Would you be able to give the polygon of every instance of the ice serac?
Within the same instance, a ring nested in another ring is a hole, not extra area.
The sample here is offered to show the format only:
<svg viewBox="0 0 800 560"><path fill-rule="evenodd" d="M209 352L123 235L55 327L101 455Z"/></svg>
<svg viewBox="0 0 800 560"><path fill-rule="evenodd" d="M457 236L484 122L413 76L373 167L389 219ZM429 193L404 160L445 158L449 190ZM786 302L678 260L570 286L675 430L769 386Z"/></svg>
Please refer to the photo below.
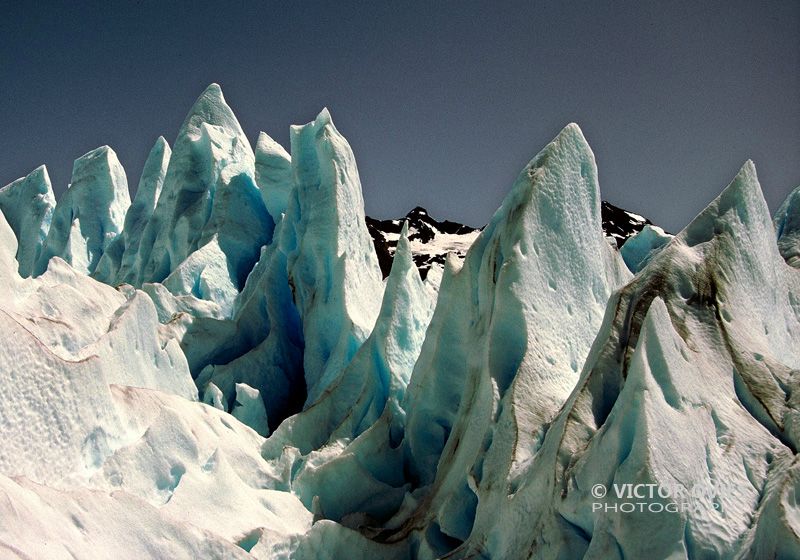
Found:
<svg viewBox="0 0 800 560"><path fill-rule="evenodd" d="M6 218L4 213L0 213L0 280L9 285L13 289L14 285L18 283L18 263L16 260L16 255L18 251L18 244L15 233Z"/></svg>
<svg viewBox="0 0 800 560"><path fill-rule="evenodd" d="M229 272L227 257L220 244L218 236L216 234L207 243L195 251L164 279L162 283L173 295L190 295L202 300L206 300L212 302L220 308L223 317L227 317L231 314L234 302L239 292L238 287Z"/></svg>
<svg viewBox="0 0 800 560"><path fill-rule="evenodd" d="M635 273L642 269L658 250L659 250L671 240L673 236L667 233L659 227L648 224L640 231L626 240L620 251L621 256L630 270Z"/></svg>
<svg viewBox="0 0 800 560"><path fill-rule="evenodd" d="M259 190L254 181L254 155L247 139L233 113L226 103L218 85L212 83L195 103L180 130L175 142L158 202L143 232L134 267L138 274L136 278L128 277L137 286L147 282L161 282L174 271L193 253L216 238L222 252L230 281L238 290L243 289L247 275L259 257L260 248L271 240L274 224L265 207Z"/></svg>
<svg viewBox="0 0 800 560"><path fill-rule="evenodd" d="M86 274L93 273L104 252L123 229L125 216L130 204L126 175L114 151L109 146L103 146L85 154L74 162L71 184L58 202L54 211L50 228L33 274L38 275L45 271L51 258L58 255L75 269Z"/></svg>
<svg viewBox="0 0 800 560"><path fill-rule="evenodd" d="M617 254L606 241L602 228L595 159L578 126L571 124L524 168L502 205L470 249L460 271L449 265L442 281L437 308L407 392L408 421L406 435L412 479L427 495L423 507L414 512L397 535L423 527L420 557L440 557L469 537L477 511L501 508L512 490L527 474L548 426L573 388L602 318L609 295L631 276ZM451 350L457 336L461 356Z"/></svg>
<svg viewBox="0 0 800 560"><path fill-rule="evenodd" d="M800 268L800 187L796 187L781 205L775 214L773 221L778 239L778 245L781 254L788 264L796 268Z"/></svg>
<svg viewBox="0 0 800 560"><path fill-rule="evenodd" d="M330 354L330 345L341 344L345 360L349 359L373 324L358 317L362 330L355 339L348 332L349 315L367 306L371 316L378 305L371 304L369 293L380 299L380 286L374 266L371 244L360 255L359 248L364 246L363 204L355 168L348 169L341 162L354 166L349 147L330 124L330 131L319 125L312 144L295 149L294 163L299 162L298 153L311 150L317 183L315 189L307 186L299 193L293 193L294 209L290 205L275 231L274 242L263 249L261 258L249 276L245 289L238 298L232 320L236 327L207 355L188 358L201 389L211 382L222 391L228 407L233 403L236 383L245 383L259 390L264 400L272 430L290 412L296 412L295 398L315 390L307 385L310 368L302 365L303 354L308 363L320 354ZM331 432L332 421L311 421L309 430L293 430L289 443L307 452L325 443ZM315 328L331 341L328 348L305 348L306 328L313 334ZM333 262L358 272L348 277L340 268L322 266L301 276L306 284L299 284L292 278L300 269ZM340 400L329 414L333 418L359 397L339 391ZM342 176L325 177L318 169L321 165L344 170ZM331 381L335 378L347 362L339 358L331 363ZM207 324L198 321L188 335L208 333ZM305 292L313 293L313 305L303 311L301 304ZM317 408L307 418L316 415L333 401ZM336 290L344 290L350 302L339 296ZM325 147L326 135L330 135L332 148ZM209 349L213 344L190 345ZM273 145L262 137L261 146ZM330 117L324 112L317 121ZM363 242L350 243L353 236ZM363 363L357 374L364 375ZM364 300L352 305L356 297Z"/></svg>
<svg viewBox="0 0 800 560"><path fill-rule="evenodd" d="M53 210L56 203L47 169L42 165L23 178L18 179L0 189L0 209L16 236L18 244L16 258L19 264L19 274L25 278L31 275L40 256L51 222Z"/></svg>
<svg viewBox="0 0 800 560"><path fill-rule="evenodd" d="M263 436L267 435L269 431L267 414L259 390L255 389L244 383L236 383L236 401L232 410L232 415L244 424L250 427Z"/></svg>
<svg viewBox="0 0 800 560"><path fill-rule="evenodd" d="M126 214L123 229L107 249L94 272L94 278L109 284L115 284L123 282L134 283L136 278L135 262L144 229L151 217L162 188L171 154L171 150L164 137L159 137L152 148L145 163L134 199Z"/></svg>
<svg viewBox="0 0 800 560"><path fill-rule="evenodd" d="M797 555L798 546L800 546L800 531L797 496L800 491L800 464L796 455L793 459L784 457L776 462L775 467L771 468L763 493L764 498L755 513L756 522L744 538L737 560L744 560L748 558L791 558Z"/></svg>
<svg viewBox="0 0 800 560"><path fill-rule="evenodd" d="M15 557L154 556L176 558L534 558L538 559L709 558L794 558L800 550L800 281L796 190L771 220L752 163L747 162L729 186L675 238L640 217L600 201L594 157L577 125L569 125L525 167L495 216L482 231L434 220L418 207L403 220L365 221L360 182L352 152L324 110L312 123L292 129L292 156L262 133L254 155L217 86L210 86L195 104L179 134L173 155L161 138L151 152L121 234L124 173L107 147L78 159L72 185L47 221L52 202L44 168L0 191L0 550ZM19 275L39 246L46 271L31 279ZM373 247L383 245L385 285Z"/></svg>
<svg viewBox="0 0 800 560"><path fill-rule="evenodd" d="M288 280L292 288L293 298L302 319L305 348L303 361L308 392L307 405L313 403L347 365L371 331L381 304L383 284L373 244L365 223L364 206L359 175L351 148L333 124L329 112L325 108L312 123L291 128L292 167L295 186L290 195L286 217L288 227L280 239L280 248L287 258Z"/></svg>
<svg viewBox="0 0 800 560"><path fill-rule="evenodd" d="M404 229L387 283L380 312L373 331L337 380L328 387L319 400L305 410L287 419L265 445L263 455L272 459L280 457L286 446L296 447L303 456L330 444L351 441L375 423L384 414L394 425L403 426L405 415L402 406L403 396L421 345L432 311L433 293L422 281L413 263ZM314 493L308 497L309 506Z"/></svg>
<svg viewBox="0 0 800 560"><path fill-rule="evenodd" d="M747 162L730 185L692 223L657 253L632 281L613 296L578 385L548 431L529 474L506 504L504 524L479 515L469 539L454 557L466 558L480 549L497 558L525 554L539 558L583 557L588 558L675 557L760 557L759 550L798 550L797 504L786 497L796 486L796 469L791 467L798 445L797 369L800 359L796 344L800 323L797 305L800 275L783 261L778 251L770 217L751 162ZM626 515L613 488L627 484L652 484L661 489L680 489L652 499L665 509ZM595 498L590 491L598 483L609 489L606 499ZM768 535L781 535L782 543L768 542Z"/></svg>
<svg viewBox="0 0 800 560"><path fill-rule="evenodd" d="M436 292L423 282L413 261L408 236L408 225L404 223L394 256L379 315L369 339L371 351L376 355L373 359L382 391L380 400L388 404L394 416L403 420L406 412L402 407L406 389L421 348L433 311Z"/></svg>
<svg viewBox="0 0 800 560"><path fill-rule="evenodd" d="M205 387L203 399L203 402L219 410L226 411L226 406L223 402L223 395L219 388L212 383L208 383Z"/></svg>
<svg viewBox="0 0 800 560"><path fill-rule="evenodd" d="M406 226L400 237L375 328L342 374L311 407L285 421L263 448L264 457L272 457L284 451L287 444L297 448L308 459L293 470L292 489L310 509L316 506L319 516L357 526L359 522L345 521L347 515L387 521L401 505L408 487L400 474L402 469L401 443L406 414L402 406L404 394L423 341L432 312L434 292L423 283L411 257ZM343 473L358 472L361 482L356 489Z"/></svg>
<svg viewBox="0 0 800 560"><path fill-rule="evenodd" d="M255 180L261 190L265 205L275 223L279 222L286 211L290 192L292 188L292 174L291 157L282 146L265 133L261 132L258 138L255 153Z"/></svg>

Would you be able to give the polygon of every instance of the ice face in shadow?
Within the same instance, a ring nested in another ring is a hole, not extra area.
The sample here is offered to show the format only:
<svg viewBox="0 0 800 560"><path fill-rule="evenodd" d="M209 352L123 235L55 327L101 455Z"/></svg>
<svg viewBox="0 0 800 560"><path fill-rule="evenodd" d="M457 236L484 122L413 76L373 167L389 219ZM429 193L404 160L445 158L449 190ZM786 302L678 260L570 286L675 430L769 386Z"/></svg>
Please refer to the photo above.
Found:
<svg viewBox="0 0 800 560"><path fill-rule="evenodd" d="M43 245L50 227L53 210L56 204L46 166L40 166L25 177L19 179L0 189L0 209L14 232L18 243L16 258L19 263L20 276L27 277L33 273L36 263L40 257Z"/></svg>
<svg viewBox="0 0 800 560"><path fill-rule="evenodd" d="M284 421L263 447L262 454L291 472L290 487L310 509L317 508L326 518L341 521L345 515L356 512L375 518L387 519L399 506L404 494L402 477L397 479L402 467L400 450L390 451L401 442L405 415L402 405L404 392L420 349L433 307L433 291L424 285L412 261L405 228L398 244L379 315L373 331L341 374L310 407ZM356 468L363 482L354 489L346 474ZM397 483L400 488L394 488L391 483Z"/></svg>
<svg viewBox="0 0 800 560"><path fill-rule="evenodd" d="M271 430L276 429L281 421L301 407L306 395L302 364L304 343L301 320L293 301L287 274L286 257L279 249L277 241L262 249L261 257L251 273L244 289L236 300L232 319L223 321L208 319L196 320L190 327L186 336L187 348L193 348L190 364L198 373L197 384L203 391L211 384L222 392L227 411L233 405L236 383L245 383L258 390L263 398ZM275 235L278 239L285 224L281 223Z"/></svg>
<svg viewBox="0 0 800 560"><path fill-rule="evenodd" d="M773 220L778 240L779 251L788 264L796 268L800 268L800 186L792 191L776 212Z"/></svg>
<svg viewBox="0 0 800 560"><path fill-rule="evenodd" d="M88 153L75 161L70 186L58 202L53 213L52 222L34 272L37 276L45 271L51 258L57 255L77 270L89 275L94 271L104 252L123 229L125 215L130 204L126 175L113 150L106 145Z"/></svg>
<svg viewBox="0 0 800 560"><path fill-rule="evenodd" d="M232 318L234 325L247 326L247 335L232 334L196 363L203 364L197 380L202 389L206 383L214 383L230 402L235 383L245 382L262 393L273 430L288 411L295 412L295 399L307 396L305 405L311 405L341 373L371 331L379 310L383 289L375 252L364 221L364 208L358 173L350 147L334 126L327 111L323 111L313 123L293 128L292 151L293 187L285 214L276 228L273 242L263 248L260 257L236 303ZM259 172L262 182L273 184L285 180L282 168L274 174L263 166Z"/></svg>
<svg viewBox="0 0 800 560"><path fill-rule="evenodd" d="M349 146L334 127L326 110L313 123L293 129L294 174L307 183L292 190L290 205L277 228L273 244L266 246L238 301L234 319L238 325L248 325L255 338L236 358L222 363L216 358L199 374L198 385L215 384L230 401L234 384L243 381L259 389L264 396L268 417L282 419L298 395L305 392L308 411L297 421L305 427L294 427L295 419L287 421L281 432L270 439L308 452L324 444L347 415L349 428L339 428L351 438L380 415L387 398L389 379L379 378L390 370L376 371L376 360L372 357L349 369L348 365L371 330L378 314L383 288L372 241L366 229L358 172ZM281 166L261 170L261 181L272 184L285 180ZM350 410L363 397L359 406L369 408L372 412ZM415 314L409 314L408 321L420 320ZM305 343L310 336L314 342L310 349ZM361 384L370 385L362 396ZM407 277L416 270L412 268L404 271ZM279 456L283 444L275 443ZM267 141L262 137L262 150ZM346 275L345 270L357 271Z"/></svg>

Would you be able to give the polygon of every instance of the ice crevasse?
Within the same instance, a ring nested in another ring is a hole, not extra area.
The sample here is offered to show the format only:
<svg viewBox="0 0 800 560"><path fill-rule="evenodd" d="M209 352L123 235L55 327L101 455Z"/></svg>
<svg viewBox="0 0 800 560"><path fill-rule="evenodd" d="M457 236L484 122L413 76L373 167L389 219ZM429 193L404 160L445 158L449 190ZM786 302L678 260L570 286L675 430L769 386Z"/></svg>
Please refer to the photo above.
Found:
<svg viewBox="0 0 800 560"><path fill-rule="evenodd" d="M795 190L771 217L751 161L685 229L673 236L649 224L619 249L604 235L596 160L578 125L570 124L523 168L500 207L462 258L450 255L442 272L423 280L414 264L407 226L401 231L385 281L365 219L362 187L354 152L325 109L307 125L292 127L288 151L263 132L253 149L216 83L197 98L170 148L163 136L153 145L131 202L126 174L110 147L97 148L76 160L70 186L57 202L44 166L0 189L0 525L1 555L26 558L420 558L800 558L799 466L800 272L796 267L800 197ZM624 513L625 496L592 493L595 486L637 485L706 490L684 507L682 494L657 495L658 512Z"/></svg>

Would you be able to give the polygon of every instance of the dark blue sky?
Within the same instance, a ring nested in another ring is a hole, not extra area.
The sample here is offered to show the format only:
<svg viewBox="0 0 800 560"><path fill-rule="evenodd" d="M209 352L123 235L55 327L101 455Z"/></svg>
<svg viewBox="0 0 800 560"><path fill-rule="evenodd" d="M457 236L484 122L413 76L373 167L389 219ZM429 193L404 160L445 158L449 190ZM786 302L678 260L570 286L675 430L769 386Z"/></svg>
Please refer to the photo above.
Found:
<svg viewBox="0 0 800 560"><path fill-rule="evenodd" d="M339 129L350 139L358 161L368 213L378 217L398 216L420 203L435 215L478 225L486 222L525 163L570 120L579 123L597 155L602 194L607 200L643 214L673 231L681 228L724 187L747 157L755 160L767 198L773 209L800 180L800 3L796 2L491 2L357 2L216 2L200 8L190 3L145 1L125 3L5 3L0 19L0 184L5 184L46 162L58 193L68 184L72 160L98 145L109 144L116 150L134 187L151 144L162 133L171 143L188 109L207 84L218 81L252 142L262 129L287 146L289 124L307 122L324 106L328 106Z"/></svg>

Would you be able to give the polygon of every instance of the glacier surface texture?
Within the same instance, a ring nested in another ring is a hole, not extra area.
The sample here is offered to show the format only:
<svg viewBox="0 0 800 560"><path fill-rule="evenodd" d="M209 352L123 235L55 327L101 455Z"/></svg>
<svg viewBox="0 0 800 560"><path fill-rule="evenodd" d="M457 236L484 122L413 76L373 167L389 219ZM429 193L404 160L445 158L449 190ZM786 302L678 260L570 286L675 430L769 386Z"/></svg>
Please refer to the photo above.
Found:
<svg viewBox="0 0 800 560"><path fill-rule="evenodd" d="M601 200L595 157L577 124L568 125L523 168L497 211L482 229L434 219L421 207L394 221L367 218L354 152L325 109L309 124L291 127L289 151L262 132L253 148L216 83L210 85L191 108L171 147L162 136L154 143L131 200L126 172L108 145L77 158L70 185L57 202L44 165L0 191L0 558L495 559L697 559L800 558L800 190L793 191L773 217L766 205L753 163L748 161L716 199L675 235Z"/></svg>

